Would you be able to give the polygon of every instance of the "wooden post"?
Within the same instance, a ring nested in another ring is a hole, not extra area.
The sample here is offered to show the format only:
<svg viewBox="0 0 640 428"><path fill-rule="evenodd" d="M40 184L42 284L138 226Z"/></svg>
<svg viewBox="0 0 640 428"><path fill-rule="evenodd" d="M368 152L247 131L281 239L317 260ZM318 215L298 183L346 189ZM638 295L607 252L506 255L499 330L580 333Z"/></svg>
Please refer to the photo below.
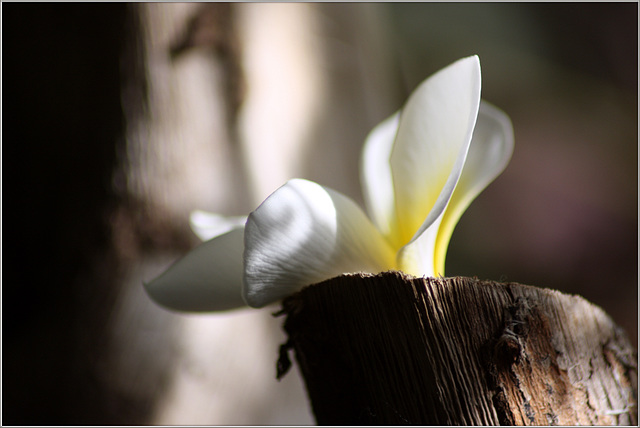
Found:
<svg viewBox="0 0 640 428"><path fill-rule="evenodd" d="M278 369L279 378L291 366L287 350L292 349L304 378L317 422L322 425L391 424L456 425L551 425L637 424L637 354L624 334L601 309L580 297L515 283L504 284L468 278L416 278L396 272L388 272L377 275L344 275L306 288L283 301L284 327L290 340L282 346Z"/></svg>

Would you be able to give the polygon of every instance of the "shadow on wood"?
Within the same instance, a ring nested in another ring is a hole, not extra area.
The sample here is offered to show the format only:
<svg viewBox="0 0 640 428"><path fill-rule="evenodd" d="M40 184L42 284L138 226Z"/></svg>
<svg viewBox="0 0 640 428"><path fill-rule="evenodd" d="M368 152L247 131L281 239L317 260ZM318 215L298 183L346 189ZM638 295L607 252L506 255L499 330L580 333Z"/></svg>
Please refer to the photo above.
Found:
<svg viewBox="0 0 640 428"><path fill-rule="evenodd" d="M459 425L552 425L637 424L637 355L626 336L601 309L580 297L514 283L504 284L462 277L448 278L416 278L396 272L388 272L377 275L345 275L307 287L283 302L284 326L290 340L282 346L277 377L284 375L290 366L288 350L293 349L304 378L317 422L323 425L388 424Z"/></svg>

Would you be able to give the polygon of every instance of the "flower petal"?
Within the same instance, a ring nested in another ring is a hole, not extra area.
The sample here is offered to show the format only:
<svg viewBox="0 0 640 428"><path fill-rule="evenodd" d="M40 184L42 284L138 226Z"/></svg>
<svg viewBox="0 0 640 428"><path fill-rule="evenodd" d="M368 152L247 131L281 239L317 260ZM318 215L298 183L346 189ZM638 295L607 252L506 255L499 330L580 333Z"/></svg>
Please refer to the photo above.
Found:
<svg viewBox="0 0 640 428"><path fill-rule="evenodd" d="M461 176L445 212L441 223L438 229L438 234L435 246L435 264L436 272L444 275L445 256L452 233L461 216L471 203L505 168L513 152L514 142L513 129L509 118L505 113L493 106L483 101L480 106L479 114L468 155Z"/></svg>
<svg viewBox="0 0 640 428"><path fill-rule="evenodd" d="M398 248L421 235L442 213L461 173L477 116L480 100L481 73L478 57L472 56L458 61L438 72L423 82L410 97L401 113L399 127L390 160L396 201L393 242Z"/></svg>
<svg viewBox="0 0 640 428"><path fill-rule="evenodd" d="M220 311L246 306L241 296L243 267L243 238L244 232L242 228L236 228L204 243L190 251L187 255L180 259L161 275L150 282L144 284L146 291L155 302L170 309L193 312Z"/></svg>
<svg viewBox="0 0 640 428"><path fill-rule="evenodd" d="M437 276L434 262L435 258L435 249L439 225L443 216L442 210L440 216L431 222L431 227L427 228L422 234L408 244L401 248L397 255L398 265L400 270L411 275L431 277Z"/></svg>
<svg viewBox="0 0 640 428"><path fill-rule="evenodd" d="M335 191L306 180L295 179L288 182L272 194L249 216L245 230L245 270L243 296L251 307L260 307L283 298L308 285L345 273L356 272L378 272L390 269L394 266L395 254L386 241L360 208L349 198Z"/></svg>
<svg viewBox="0 0 640 428"><path fill-rule="evenodd" d="M190 225L195 234L203 241L206 241L236 228L241 228L245 225L247 218L246 216L225 216L214 213L204 212L206 211L197 210L190 213Z"/></svg>
<svg viewBox="0 0 640 428"><path fill-rule="evenodd" d="M384 236L389 236L391 232L391 223L394 218L395 202L393 184L391 171L390 158L399 123L399 113L396 113L375 127L366 138L361 159L361 179L365 206L373 222Z"/></svg>

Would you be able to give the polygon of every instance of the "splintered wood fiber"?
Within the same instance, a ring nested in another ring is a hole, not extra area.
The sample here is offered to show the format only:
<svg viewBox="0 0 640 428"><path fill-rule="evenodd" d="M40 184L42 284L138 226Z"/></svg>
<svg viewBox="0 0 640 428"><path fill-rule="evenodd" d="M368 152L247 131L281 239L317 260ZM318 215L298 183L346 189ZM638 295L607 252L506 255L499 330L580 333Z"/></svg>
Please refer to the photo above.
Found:
<svg viewBox="0 0 640 428"><path fill-rule="evenodd" d="M515 425L593 423L633 423L637 418L637 394L635 354L624 335L600 309L578 297L522 285L485 282L469 278L414 278L395 271L376 275L346 275L307 287L283 302L284 327L289 336L279 363L280 376L288 369L287 349L293 349L305 381L317 423L324 425L440 424L449 425ZM569 373L578 366L607 365L600 373ZM592 337L585 339L575 331L582 326L588 328ZM589 376L597 379L596 385L588 384Z"/></svg>

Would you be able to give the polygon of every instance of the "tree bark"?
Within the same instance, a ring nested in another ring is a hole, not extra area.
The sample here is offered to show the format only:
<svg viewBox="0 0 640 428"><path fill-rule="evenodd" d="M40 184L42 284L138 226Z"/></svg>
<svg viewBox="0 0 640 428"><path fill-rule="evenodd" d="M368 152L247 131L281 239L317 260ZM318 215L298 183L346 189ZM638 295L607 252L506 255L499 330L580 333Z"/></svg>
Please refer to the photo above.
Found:
<svg viewBox="0 0 640 428"><path fill-rule="evenodd" d="M388 272L377 275L346 275L307 287L283 302L284 327L290 339L282 346L277 375L284 376L290 365L288 350L292 348L304 378L317 422L323 425L347 424L532 425L637 424L637 355L623 331L598 307L577 296L566 295L556 291L512 283L505 284L462 277L448 278L416 278L396 272Z"/></svg>

